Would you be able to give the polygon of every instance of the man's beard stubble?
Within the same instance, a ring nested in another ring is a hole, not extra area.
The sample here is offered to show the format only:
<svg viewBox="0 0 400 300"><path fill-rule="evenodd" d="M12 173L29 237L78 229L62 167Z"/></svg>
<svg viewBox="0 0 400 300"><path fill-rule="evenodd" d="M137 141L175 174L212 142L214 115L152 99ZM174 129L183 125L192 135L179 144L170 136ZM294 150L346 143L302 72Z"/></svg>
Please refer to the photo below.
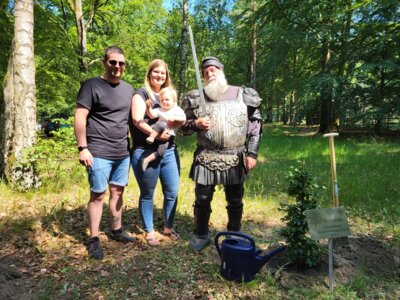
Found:
<svg viewBox="0 0 400 300"><path fill-rule="evenodd" d="M210 82L206 85L205 84L204 90L209 99L213 101L217 101L224 91L225 91L228 84L224 73L221 71L216 78L216 79Z"/></svg>

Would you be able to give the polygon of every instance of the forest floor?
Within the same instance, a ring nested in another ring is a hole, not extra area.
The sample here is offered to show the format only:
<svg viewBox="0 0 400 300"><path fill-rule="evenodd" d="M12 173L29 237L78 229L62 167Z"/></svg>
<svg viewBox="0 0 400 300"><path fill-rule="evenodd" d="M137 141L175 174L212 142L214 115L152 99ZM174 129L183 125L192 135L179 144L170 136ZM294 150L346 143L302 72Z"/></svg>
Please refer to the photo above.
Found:
<svg viewBox="0 0 400 300"><path fill-rule="evenodd" d="M220 260L214 246L210 245L201 253L195 253L186 246L191 232L184 232L181 241L173 242L164 237L160 248L152 248L146 245L143 234L138 227L134 233L139 241L134 245L123 245L108 239L107 233L102 233L101 238L106 257L102 262L95 261L88 259L83 237L80 232L71 232L75 226L66 219L65 228L68 234L50 230L46 226L54 226L55 222L43 220L42 226L33 226L22 236L3 231L0 259L0 299L76 299L80 298L93 299L112 299L116 298L137 299L241 299L291 299L295 289L328 290L328 254L324 253L319 264L312 268L296 268L286 265L282 255L274 256L260 271L256 278L255 285L226 282L218 273ZM363 289L369 280L376 278L386 278L399 287L387 287L384 280L381 286L376 288L376 298L387 297L386 290L390 291L388 299L400 299L400 251L391 245L393 241L393 236L375 236L371 234L354 234L346 240L336 244L333 251L334 265L333 273L334 286L355 285L357 280L365 280L361 284L357 297L363 298ZM272 239L271 224L259 225L262 240ZM269 278L273 278L274 289L270 291L270 297L258 289L265 288ZM75 217L83 217L83 211L74 211ZM177 221L186 222L189 217L184 217ZM282 225L275 223L274 228ZM107 282L111 282L107 291Z"/></svg>
<svg viewBox="0 0 400 300"><path fill-rule="evenodd" d="M272 257L249 284L226 281L219 273L220 259L214 245L210 245L199 254L188 247L193 227L192 207L193 185L184 175L182 179L178 209L175 220L175 227L182 236L176 243L159 234L161 247L149 247L146 243L137 210L138 192L133 175L125 193L124 223L129 231L138 238L137 243L124 245L108 238L110 217L105 204L100 237L105 254L104 261L89 259L85 245L87 234L86 200L88 196L87 182L66 186L62 193L44 192L23 194L15 193L0 184L0 299L252 299L400 299L400 239L398 221L376 223L367 216L349 216L351 234L346 242L336 243L333 252L334 293L329 293L328 266L328 250L323 254L318 265L312 268L297 268L287 264L282 254ZM277 233L283 225L278 205L284 195L264 193L269 188L259 185L254 177L252 183L261 194L250 196L246 199L242 230L254 237L257 247L266 253L284 242ZM223 230L227 224L223 189L217 189L213 203L213 211L210 222L211 236ZM158 232L162 231L161 191L157 188L155 208L155 225ZM318 128L299 128L287 132L301 136L313 135ZM188 173L191 155L185 154L181 158L183 173ZM327 241L322 239L321 244L327 246ZM258 175L262 182L266 182L262 175ZM270 178L275 183L278 178Z"/></svg>

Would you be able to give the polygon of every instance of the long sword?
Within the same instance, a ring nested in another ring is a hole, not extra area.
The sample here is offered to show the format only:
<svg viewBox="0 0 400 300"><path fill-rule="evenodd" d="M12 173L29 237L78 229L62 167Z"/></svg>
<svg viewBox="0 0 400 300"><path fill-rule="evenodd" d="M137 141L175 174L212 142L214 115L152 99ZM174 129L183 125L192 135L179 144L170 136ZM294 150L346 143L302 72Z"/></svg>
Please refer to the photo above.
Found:
<svg viewBox="0 0 400 300"><path fill-rule="evenodd" d="M204 94L203 90L198 63L197 56L195 48L194 40L192 30L190 24L188 27L191 45L192 53L194 62L196 77L200 98L199 109L200 107L200 115L204 117L207 113Z"/></svg>

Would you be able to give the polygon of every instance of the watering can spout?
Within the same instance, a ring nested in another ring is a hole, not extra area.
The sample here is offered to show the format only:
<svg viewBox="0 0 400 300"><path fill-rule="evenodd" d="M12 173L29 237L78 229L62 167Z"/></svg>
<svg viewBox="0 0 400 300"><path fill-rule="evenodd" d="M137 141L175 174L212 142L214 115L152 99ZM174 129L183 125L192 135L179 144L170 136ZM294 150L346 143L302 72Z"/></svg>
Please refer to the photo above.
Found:
<svg viewBox="0 0 400 300"><path fill-rule="evenodd" d="M286 246L280 246L282 247L278 247L278 248L271 251L265 255L261 256L256 256L256 261L258 262L256 268L256 272L258 272L270 259L276 255L277 255L286 250ZM261 252L260 249L259 251Z"/></svg>

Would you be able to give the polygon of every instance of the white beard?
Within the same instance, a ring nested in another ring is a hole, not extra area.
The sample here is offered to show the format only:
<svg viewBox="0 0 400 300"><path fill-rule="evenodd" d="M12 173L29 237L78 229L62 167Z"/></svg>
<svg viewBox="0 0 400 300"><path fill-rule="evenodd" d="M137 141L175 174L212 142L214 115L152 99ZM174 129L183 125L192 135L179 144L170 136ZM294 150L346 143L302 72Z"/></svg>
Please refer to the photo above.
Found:
<svg viewBox="0 0 400 300"><path fill-rule="evenodd" d="M226 79L225 74L221 71L217 77L206 85L205 84L204 90L209 99L213 101L217 101L221 95L226 89L228 85Z"/></svg>

